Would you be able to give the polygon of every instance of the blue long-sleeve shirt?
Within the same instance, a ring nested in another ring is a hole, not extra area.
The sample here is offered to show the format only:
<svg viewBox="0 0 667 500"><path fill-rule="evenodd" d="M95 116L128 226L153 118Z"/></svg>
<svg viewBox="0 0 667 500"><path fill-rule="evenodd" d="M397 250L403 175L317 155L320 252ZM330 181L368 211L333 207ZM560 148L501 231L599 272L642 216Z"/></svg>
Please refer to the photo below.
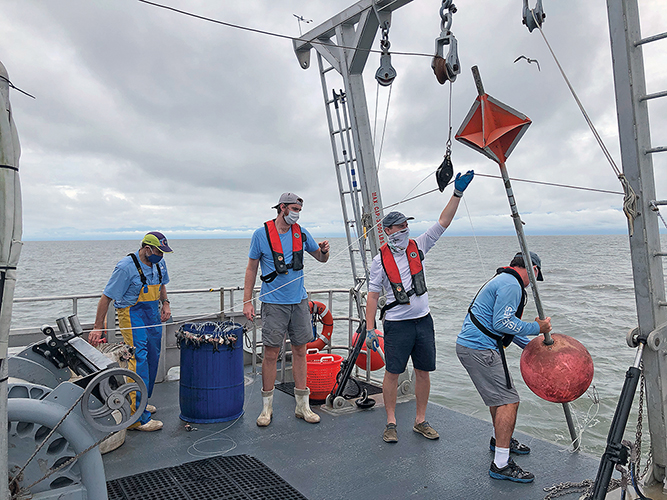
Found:
<svg viewBox="0 0 667 500"><path fill-rule="evenodd" d="M540 327L536 321L530 322L523 321L514 315L521 302L522 296L521 286L515 277L507 273L501 273L488 282L482 289L472 305L472 312L480 323L490 331L501 335L508 334L514 335L513 342L523 348L529 343L527 336L539 334ZM466 314L462 329L457 338L457 344L476 350L497 349L496 341L479 330L471 321L470 314Z"/></svg>

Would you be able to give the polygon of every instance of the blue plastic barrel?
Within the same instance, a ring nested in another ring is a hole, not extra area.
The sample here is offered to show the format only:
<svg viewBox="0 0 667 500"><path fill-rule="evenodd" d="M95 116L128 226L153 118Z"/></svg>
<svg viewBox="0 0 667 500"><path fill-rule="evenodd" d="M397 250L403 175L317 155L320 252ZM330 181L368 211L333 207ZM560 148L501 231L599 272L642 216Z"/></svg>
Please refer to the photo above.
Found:
<svg viewBox="0 0 667 500"><path fill-rule="evenodd" d="M240 324L229 322L207 322L203 323L185 323L177 334L180 350L180 386L179 390L180 416L183 421L198 423L208 423L223 422L235 419L243 414L244 397L243 342L243 329ZM235 343L230 341L235 338Z"/></svg>

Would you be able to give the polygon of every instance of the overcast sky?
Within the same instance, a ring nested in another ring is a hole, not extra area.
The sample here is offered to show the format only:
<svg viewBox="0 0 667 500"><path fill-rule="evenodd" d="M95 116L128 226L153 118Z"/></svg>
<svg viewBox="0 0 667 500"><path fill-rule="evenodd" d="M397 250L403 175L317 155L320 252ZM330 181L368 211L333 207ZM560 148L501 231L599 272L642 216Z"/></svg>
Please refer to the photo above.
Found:
<svg viewBox="0 0 667 500"><path fill-rule="evenodd" d="M315 52L308 70L300 69L290 41L235 29L177 14L133 0L0 0L0 57L14 85L35 96L34 100L14 90L9 93L22 146L21 167L24 239L135 239L148 230L159 229L172 238L245 237L276 213L271 209L282 191L294 191L306 200L300 222L319 237L343 235L342 216ZM617 191L621 186L589 131L538 31L531 33L521 24L521 0L460 0L452 25L463 70L453 86L452 123L455 133L477 95L469 67L478 65L487 93L529 116L534 121L506 164L512 177ZM393 55L392 63L398 75L393 85L379 170L384 205L436 188L434 172L443 158L447 136L449 86L438 85L427 57ZM544 0L545 33L614 158L620 164L605 0ZM514 190L527 234L624 233L627 226L621 210L622 196L514 182ZM164 4L219 20L291 36L300 35L296 14L314 22L301 25L306 32L354 3L347 0L164 0ZM478 176L468 189L450 234L513 234L513 229L502 181ZM433 53L434 40L440 33L439 0L416 0L394 12L389 38L394 52ZM400 205L398 209L414 217L417 230L434 221L451 194L451 187ZM648 92L667 90L667 40L646 47ZM490 160L455 141L452 156L455 172L473 169L478 173L499 175L498 166ZM643 36L666 31L667 5L663 0L642 0ZM667 145L666 103L651 102L653 145ZM370 54L365 72L370 119L374 124L377 86L373 77L379 64L379 54ZM667 155L654 155L658 198L667 198ZM379 150L389 89L379 88L376 146ZM525 61L513 62L520 54L539 61L541 70Z"/></svg>

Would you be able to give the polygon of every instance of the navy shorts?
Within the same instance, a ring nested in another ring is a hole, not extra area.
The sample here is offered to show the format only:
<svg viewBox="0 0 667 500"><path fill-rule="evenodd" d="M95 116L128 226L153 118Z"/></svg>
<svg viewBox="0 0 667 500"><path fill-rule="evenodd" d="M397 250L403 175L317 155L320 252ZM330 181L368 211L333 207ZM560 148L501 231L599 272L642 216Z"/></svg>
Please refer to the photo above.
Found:
<svg viewBox="0 0 667 500"><path fill-rule="evenodd" d="M415 369L429 372L435 370L436 351L434 326L432 316L428 314L422 318L396 321L384 320L384 351L386 363L386 369L389 373L398 374L403 373L406 369L408 358L412 357L412 362Z"/></svg>

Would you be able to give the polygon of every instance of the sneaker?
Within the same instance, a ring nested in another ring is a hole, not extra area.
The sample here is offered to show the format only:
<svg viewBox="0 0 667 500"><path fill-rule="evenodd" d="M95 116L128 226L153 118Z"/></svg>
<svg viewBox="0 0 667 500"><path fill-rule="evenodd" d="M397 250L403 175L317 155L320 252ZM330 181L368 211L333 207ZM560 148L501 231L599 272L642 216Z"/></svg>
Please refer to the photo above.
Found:
<svg viewBox="0 0 667 500"><path fill-rule="evenodd" d="M502 468L498 468L494 462L492 461L489 471L489 474L491 478L502 480L509 480L515 482L528 483L534 481L534 476L533 474L522 469L510 458L507 465Z"/></svg>
<svg viewBox="0 0 667 500"><path fill-rule="evenodd" d="M510 452L519 455L526 455L530 453L530 448L526 445L522 444L516 439L512 437L510 443ZM491 452L495 452L496 445L496 441L493 436L490 441L489 447Z"/></svg>
<svg viewBox="0 0 667 500"><path fill-rule="evenodd" d="M429 439L434 440L439 439L439 434L431 427L427 421L422 422L414 425L413 430L414 431L421 434L425 437Z"/></svg>
<svg viewBox="0 0 667 500"><path fill-rule="evenodd" d="M157 409L154 405L148 404L147 403L146 410L147 411L152 414L156 412L157 410Z"/></svg>
<svg viewBox="0 0 667 500"><path fill-rule="evenodd" d="M398 441L397 432L397 427L395 423L388 423L383 433L383 440L388 443L395 443Z"/></svg>
<svg viewBox="0 0 667 500"><path fill-rule="evenodd" d="M132 425L128 427L128 430L132 430L148 432L160 430L163 426L163 422L155 419L150 419L146 424L141 424L139 421Z"/></svg>

